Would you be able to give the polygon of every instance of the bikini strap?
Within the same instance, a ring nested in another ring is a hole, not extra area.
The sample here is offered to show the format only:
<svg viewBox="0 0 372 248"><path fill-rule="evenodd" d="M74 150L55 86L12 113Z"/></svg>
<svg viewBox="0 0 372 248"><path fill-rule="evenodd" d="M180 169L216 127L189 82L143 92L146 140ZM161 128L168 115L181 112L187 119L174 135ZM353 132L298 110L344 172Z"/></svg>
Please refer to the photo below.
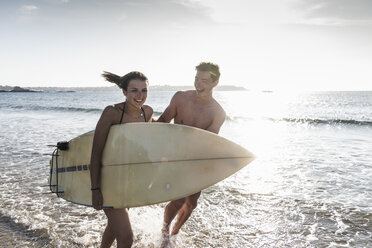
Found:
<svg viewBox="0 0 372 248"><path fill-rule="evenodd" d="M123 104L123 109L121 117L119 124L122 124L122 121L124 116L125 106L125 101Z"/></svg>
<svg viewBox="0 0 372 248"><path fill-rule="evenodd" d="M142 106L141 109L142 110L145 121L146 122L147 122L145 112Z"/></svg>
<svg viewBox="0 0 372 248"><path fill-rule="evenodd" d="M122 121L124 116L125 106L125 101L123 104L123 109L119 124L122 124ZM145 120L145 122L147 122L145 112L142 106L141 108L142 112Z"/></svg>

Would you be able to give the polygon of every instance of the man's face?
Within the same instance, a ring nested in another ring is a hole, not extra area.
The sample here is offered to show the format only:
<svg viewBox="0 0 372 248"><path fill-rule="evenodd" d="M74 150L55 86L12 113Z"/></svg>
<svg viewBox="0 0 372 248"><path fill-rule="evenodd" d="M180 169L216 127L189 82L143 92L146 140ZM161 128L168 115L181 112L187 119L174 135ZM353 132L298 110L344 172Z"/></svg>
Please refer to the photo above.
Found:
<svg viewBox="0 0 372 248"><path fill-rule="evenodd" d="M198 95L200 95L209 94L216 85L217 85L218 81L213 81L212 77L208 71L197 71L195 78L195 80L194 85Z"/></svg>

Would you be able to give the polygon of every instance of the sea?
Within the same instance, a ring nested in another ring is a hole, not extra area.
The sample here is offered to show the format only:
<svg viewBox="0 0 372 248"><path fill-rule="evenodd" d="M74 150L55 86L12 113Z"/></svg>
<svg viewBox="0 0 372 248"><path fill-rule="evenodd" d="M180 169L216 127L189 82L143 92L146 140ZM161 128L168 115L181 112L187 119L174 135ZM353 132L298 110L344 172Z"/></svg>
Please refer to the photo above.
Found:
<svg viewBox="0 0 372 248"><path fill-rule="evenodd" d="M372 92L280 92L239 90L235 91L215 91L214 96L227 112L226 120L220 131L220 135L241 145L256 155L255 160L232 176L204 190L194 211L177 236L172 239L175 248L193 248L224 247L228 248L285 247L372 247ZM70 203L50 193L48 188L49 164L54 145L59 141L67 141L83 133L93 130L105 106L124 101L124 97L120 90L112 90L81 88L70 90L60 88L31 93L0 93L0 247L98 247L107 221L103 212ZM129 214L134 234L134 248L159 247L165 203L130 209ZM150 91L146 103L154 108L155 118L161 114L169 103L175 90Z"/></svg>

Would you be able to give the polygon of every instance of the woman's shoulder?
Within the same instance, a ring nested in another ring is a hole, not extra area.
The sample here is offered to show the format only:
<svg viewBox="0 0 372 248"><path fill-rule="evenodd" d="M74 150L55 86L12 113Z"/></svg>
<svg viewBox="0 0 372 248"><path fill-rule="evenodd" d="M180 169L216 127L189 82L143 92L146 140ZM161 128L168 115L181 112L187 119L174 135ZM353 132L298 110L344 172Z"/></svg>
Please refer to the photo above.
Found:
<svg viewBox="0 0 372 248"><path fill-rule="evenodd" d="M104 110L103 109L102 117L108 121L115 123L118 118L116 117L120 115L123 110L123 103L116 103L118 104L114 104L106 106Z"/></svg>
<svg viewBox="0 0 372 248"><path fill-rule="evenodd" d="M117 103L115 104L109 105L105 107L104 112L110 112L108 113L122 111L124 106L124 103Z"/></svg>
<svg viewBox="0 0 372 248"><path fill-rule="evenodd" d="M148 110L149 111L153 111L152 107L148 105L144 105L142 106L145 111Z"/></svg>
<svg viewBox="0 0 372 248"><path fill-rule="evenodd" d="M143 108L146 114L151 114L152 115L153 114L153 110L151 106L147 105L143 105Z"/></svg>
<svg viewBox="0 0 372 248"><path fill-rule="evenodd" d="M145 113L146 119L146 120L150 120L151 119L153 114L153 110L151 106L147 105L143 105L143 107L142 107Z"/></svg>

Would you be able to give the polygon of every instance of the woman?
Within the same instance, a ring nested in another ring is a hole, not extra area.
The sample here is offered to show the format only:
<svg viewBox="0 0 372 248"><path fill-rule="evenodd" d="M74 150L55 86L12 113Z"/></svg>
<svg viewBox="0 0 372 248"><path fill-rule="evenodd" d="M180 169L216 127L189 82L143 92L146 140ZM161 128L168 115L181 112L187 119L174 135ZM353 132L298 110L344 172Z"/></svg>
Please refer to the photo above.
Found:
<svg viewBox="0 0 372 248"><path fill-rule="evenodd" d="M103 151L111 125L134 122L151 122L153 111L151 107L143 104L147 97L148 80L145 75L137 71L133 71L121 77L117 75L105 71L102 75L107 81L117 84L122 89L123 93L126 98L125 102L107 106L104 110L97 124L95 131L92 150L90 170L91 176L92 204L96 210L102 209L103 197L100 188L100 177L102 157ZM131 247L133 242L133 235L127 209L103 209L108 219L108 223L103 235L102 240L101 247L110 247L115 239L117 240L117 247Z"/></svg>

